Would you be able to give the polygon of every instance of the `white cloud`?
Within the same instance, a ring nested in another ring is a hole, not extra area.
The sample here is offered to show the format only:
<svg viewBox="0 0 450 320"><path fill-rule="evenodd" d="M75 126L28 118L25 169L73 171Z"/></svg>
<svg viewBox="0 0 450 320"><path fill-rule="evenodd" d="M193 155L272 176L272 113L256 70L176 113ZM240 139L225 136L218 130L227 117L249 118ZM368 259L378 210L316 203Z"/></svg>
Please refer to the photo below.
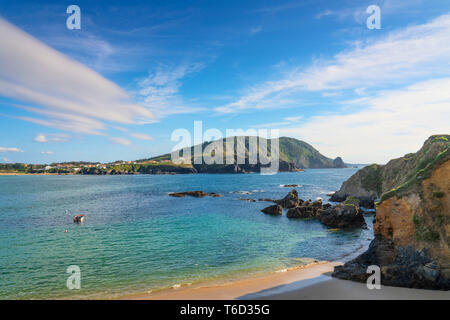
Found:
<svg viewBox="0 0 450 320"><path fill-rule="evenodd" d="M48 140L46 136L42 134L38 134L34 139L35 142L44 143L48 142Z"/></svg>
<svg viewBox="0 0 450 320"><path fill-rule="evenodd" d="M343 156L345 161L365 163L385 163L391 159L401 156L407 153L417 151L425 140L433 134L448 134L450 130L450 78L443 78L420 82L403 89L382 92L374 96L361 100L356 100L349 102L354 109L360 110L349 114L331 114L314 117L303 125L296 128L280 129L280 134L293 136L309 142L319 149L322 153L330 157Z"/></svg>
<svg viewBox="0 0 450 320"><path fill-rule="evenodd" d="M65 134L61 133L62 134L37 134L35 138L34 137L34 141L39 143L56 142L64 142L69 140L70 136L70 135Z"/></svg>
<svg viewBox="0 0 450 320"><path fill-rule="evenodd" d="M6 148L8 147L0 147L0 152L13 152L15 153L22 152L24 151L18 148L12 147Z"/></svg>
<svg viewBox="0 0 450 320"><path fill-rule="evenodd" d="M124 145L126 146L131 145L131 141L129 141L129 140L125 138L116 137L112 137L108 139L115 144L119 144Z"/></svg>
<svg viewBox="0 0 450 320"><path fill-rule="evenodd" d="M174 114L188 113L203 110L200 108L188 105L183 100L179 94L179 90L182 84L181 80L191 74L198 72L203 68L203 64L197 63L190 64L183 64L176 67L166 66L160 66L154 71L150 72L149 76L139 82L138 85L140 89L136 94L137 98L141 100L141 104L152 110L158 118Z"/></svg>
<svg viewBox="0 0 450 320"><path fill-rule="evenodd" d="M153 120L153 114L149 109L133 103L127 93L118 86L82 64L73 60L53 49L0 18L0 83L0 95L18 100L33 106L19 106L31 113L38 114L42 117L31 117L25 116L17 118L62 130L91 134L100 134L105 128L104 121L128 124L133 124Z"/></svg>
<svg viewBox="0 0 450 320"><path fill-rule="evenodd" d="M304 91L329 91L347 89L358 89L363 83L366 88L378 88L392 84L404 84L408 81L417 81L432 74L436 76L450 76L450 15L443 15L428 23L409 27L399 31L391 32L384 38L335 55L333 59L326 61L318 61L306 69L293 68L293 71L282 79L269 81L248 89L246 94L234 102L214 109L221 113L230 113L239 112L246 109L257 109L282 106L286 104L292 103L289 95Z"/></svg>
<svg viewBox="0 0 450 320"><path fill-rule="evenodd" d="M52 151L44 151L42 152L41 153L41 154L46 155L52 155L55 153Z"/></svg>
<svg viewBox="0 0 450 320"><path fill-rule="evenodd" d="M11 162L11 160L5 157L4 158L3 156L2 161L6 163Z"/></svg>
<svg viewBox="0 0 450 320"><path fill-rule="evenodd" d="M250 35L253 35L258 33L262 31L262 26L258 26L256 27L252 27L250 30Z"/></svg>
<svg viewBox="0 0 450 320"><path fill-rule="evenodd" d="M130 133L129 135L134 138L144 140L149 140L147 141L153 140L153 137L150 136L146 134L138 133Z"/></svg>

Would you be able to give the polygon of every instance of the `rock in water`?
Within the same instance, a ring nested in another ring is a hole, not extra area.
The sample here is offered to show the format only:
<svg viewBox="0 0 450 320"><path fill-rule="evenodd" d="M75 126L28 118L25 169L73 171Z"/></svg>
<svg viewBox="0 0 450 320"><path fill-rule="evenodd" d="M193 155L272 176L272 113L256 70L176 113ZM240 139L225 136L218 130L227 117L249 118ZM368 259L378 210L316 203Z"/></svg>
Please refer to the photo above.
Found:
<svg viewBox="0 0 450 320"><path fill-rule="evenodd" d="M361 209L357 206L352 204L339 204L339 205L322 210L319 210L318 217L319 221L327 226L334 228L353 228L360 227L367 228Z"/></svg>
<svg viewBox="0 0 450 320"><path fill-rule="evenodd" d="M301 206L293 208L292 208L288 210L287 215L286 213L287 218L314 218L315 216L315 212L314 212L312 207L308 206Z"/></svg>
<svg viewBox="0 0 450 320"><path fill-rule="evenodd" d="M169 193L169 196L176 197L181 197L190 196L198 198L201 198L206 196L217 197L222 197L223 195L215 193L207 193L203 191L188 191L184 192L175 192Z"/></svg>
<svg viewBox="0 0 450 320"><path fill-rule="evenodd" d="M274 205L267 207L261 210L263 213L271 215L282 215L282 207L279 205Z"/></svg>
<svg viewBox="0 0 450 320"><path fill-rule="evenodd" d="M297 191L294 189L282 199L274 201L276 203L282 207L287 209L297 207L299 204L299 200Z"/></svg>
<svg viewBox="0 0 450 320"><path fill-rule="evenodd" d="M324 208L321 200L318 200L311 203L311 201L307 201L305 202L301 199L299 199L299 206L289 209L287 213L287 217L290 218L313 218L317 217L319 210ZM327 208L330 206L328 203L325 207Z"/></svg>
<svg viewBox="0 0 450 320"><path fill-rule="evenodd" d="M449 241L450 233L450 150L449 135L432 137L427 140L424 146L429 147L416 154L410 154L402 158L403 166L410 167L410 161L417 162L417 156L422 160L417 164L415 172L407 177L407 181L395 186L382 194L380 201L377 205L374 226L375 239L371 243L367 251L353 260L335 269L333 276L340 278L365 282L370 274L366 273L368 265L378 265L381 270L381 284L386 285L416 288L450 290L450 250ZM397 168L399 159L394 159L385 166L393 170L384 171L383 183L392 184L391 180L399 182L399 172L391 168ZM447 147L436 155L436 150L443 146Z"/></svg>
<svg viewBox="0 0 450 320"><path fill-rule="evenodd" d="M346 168L346 166L344 162L341 157L338 157L333 160L333 164L334 168Z"/></svg>

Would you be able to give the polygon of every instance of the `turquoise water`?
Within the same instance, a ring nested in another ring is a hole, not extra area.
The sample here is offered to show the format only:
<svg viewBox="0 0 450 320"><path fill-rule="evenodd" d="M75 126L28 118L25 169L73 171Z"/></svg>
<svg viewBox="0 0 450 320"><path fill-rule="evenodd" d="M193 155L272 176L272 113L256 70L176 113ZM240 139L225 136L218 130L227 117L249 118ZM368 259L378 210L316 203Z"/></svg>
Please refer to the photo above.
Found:
<svg viewBox="0 0 450 320"><path fill-rule="evenodd" d="M111 297L126 293L146 291L207 281L226 281L262 272L273 271L307 263L312 259L331 260L340 258L358 249L372 237L372 218L367 216L368 230L333 231L313 220L288 220L285 216L275 217L262 214L260 210L271 203L238 201L237 198L282 198L290 189L279 186L283 184L300 184L299 195L302 199L328 198L326 194L335 190L358 169L319 169L296 173L282 173L270 176L255 174L240 175L226 174L110 176L0 176L0 299ZM169 198L167 192L199 190L224 194L222 198ZM66 270L69 265L78 265L81 270L81 290L68 290L66 286L67 275ZM87 218L83 225L72 224L72 215L83 212ZM241 195L237 191L251 191L251 195Z"/></svg>

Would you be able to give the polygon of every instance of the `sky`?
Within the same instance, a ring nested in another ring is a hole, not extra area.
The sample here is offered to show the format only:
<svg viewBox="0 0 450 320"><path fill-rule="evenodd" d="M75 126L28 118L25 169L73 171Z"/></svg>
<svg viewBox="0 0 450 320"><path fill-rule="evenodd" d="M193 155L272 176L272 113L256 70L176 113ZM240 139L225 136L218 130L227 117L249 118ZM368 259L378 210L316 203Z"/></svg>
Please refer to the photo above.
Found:
<svg viewBox="0 0 450 320"><path fill-rule="evenodd" d="M49 163L75 160L104 162L142 159L172 151L179 141L172 141L172 134L179 128L191 133L194 142L194 121L202 121L203 132L213 128L225 135L226 129L278 129L280 136L294 137L309 143L329 158L340 156L348 163L382 163L418 150L429 135L450 133L450 2L446 0L369 0L327 1L323 0L199 1L38 1L0 1L0 162ZM67 6L76 4L81 10L81 29L68 29L66 23L68 17ZM367 20L372 14L365 11L371 4L380 7L381 29L368 29Z"/></svg>

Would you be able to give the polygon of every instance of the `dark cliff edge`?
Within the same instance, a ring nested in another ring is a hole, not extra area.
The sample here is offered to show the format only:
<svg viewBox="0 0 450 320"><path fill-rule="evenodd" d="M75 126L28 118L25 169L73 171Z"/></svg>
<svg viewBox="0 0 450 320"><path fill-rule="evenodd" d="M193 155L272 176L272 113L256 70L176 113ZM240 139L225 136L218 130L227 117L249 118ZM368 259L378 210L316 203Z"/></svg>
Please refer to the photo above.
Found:
<svg viewBox="0 0 450 320"><path fill-rule="evenodd" d="M374 239L365 253L341 266L335 268L333 276L338 278L365 282L370 275L366 273L368 265L376 265L380 267L382 285L416 288L450 290L450 166L449 135L431 136L419 151L391 161L383 166L362 169L345 183L345 191L358 191L358 196L370 194L380 198L376 205L376 213L374 223ZM363 193L351 188L349 181L357 181L359 187L368 183L371 187Z"/></svg>

